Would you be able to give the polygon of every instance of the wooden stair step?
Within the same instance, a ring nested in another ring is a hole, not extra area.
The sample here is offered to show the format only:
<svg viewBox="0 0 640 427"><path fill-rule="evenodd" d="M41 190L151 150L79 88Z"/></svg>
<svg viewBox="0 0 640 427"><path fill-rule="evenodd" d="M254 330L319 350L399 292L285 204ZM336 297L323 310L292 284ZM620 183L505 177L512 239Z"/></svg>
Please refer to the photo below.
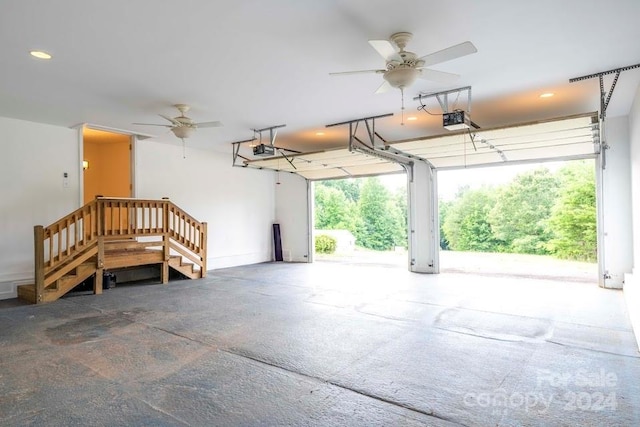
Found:
<svg viewBox="0 0 640 427"><path fill-rule="evenodd" d="M28 284L24 285L17 285L17 294L18 298L27 302L35 304L36 302L36 293L34 284Z"/></svg>
<svg viewBox="0 0 640 427"><path fill-rule="evenodd" d="M175 270L192 279L200 278L200 270L195 270L195 264L188 262L183 261L182 256L176 255L171 255L169 259L169 266Z"/></svg>
<svg viewBox="0 0 640 427"><path fill-rule="evenodd" d="M95 262L88 262L80 265L70 274L65 275L55 283L54 287L45 289L45 292L50 291L54 291L63 295L96 273L96 269Z"/></svg>
<svg viewBox="0 0 640 427"><path fill-rule="evenodd" d="M105 250L104 267L106 269L111 269L161 263L163 262L163 254L162 250L144 248L140 249L125 249Z"/></svg>

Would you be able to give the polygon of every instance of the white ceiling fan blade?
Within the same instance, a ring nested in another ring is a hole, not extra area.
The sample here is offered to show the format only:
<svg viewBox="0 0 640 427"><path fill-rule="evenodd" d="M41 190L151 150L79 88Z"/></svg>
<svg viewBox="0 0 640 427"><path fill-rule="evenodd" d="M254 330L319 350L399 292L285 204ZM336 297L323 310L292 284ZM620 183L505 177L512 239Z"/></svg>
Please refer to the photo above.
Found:
<svg viewBox="0 0 640 427"><path fill-rule="evenodd" d="M403 61L401 57L396 50L392 44L387 40L369 40L369 44L387 61L393 60L402 63Z"/></svg>
<svg viewBox="0 0 640 427"><path fill-rule="evenodd" d="M419 69L420 73L418 75L419 78L436 82L441 83L452 83L458 80L460 76L456 74L428 69Z"/></svg>
<svg viewBox="0 0 640 427"><path fill-rule="evenodd" d="M173 124L173 126L183 126L184 124L168 116L161 114L159 114L159 116L167 120Z"/></svg>
<svg viewBox="0 0 640 427"><path fill-rule="evenodd" d="M425 67L448 61L477 52L476 48L471 42L467 41L433 53L424 56L418 59L425 62L422 66Z"/></svg>
<svg viewBox="0 0 640 427"><path fill-rule="evenodd" d="M155 126L170 127L168 128L172 127L172 125L160 124L141 123L140 123L133 123L131 124L138 125L151 126Z"/></svg>
<svg viewBox="0 0 640 427"><path fill-rule="evenodd" d="M391 84L387 81L385 80L378 88L375 92L375 94L379 94L384 93L388 91L393 88L392 87Z"/></svg>
<svg viewBox="0 0 640 427"><path fill-rule="evenodd" d="M376 69L373 69L369 70L361 70L355 71L337 72L329 73L329 75L350 75L354 74L375 73L383 73L387 70Z"/></svg>
<svg viewBox="0 0 640 427"><path fill-rule="evenodd" d="M199 128L216 127L220 127L224 125L219 121L209 121L211 122L194 123L195 126Z"/></svg>

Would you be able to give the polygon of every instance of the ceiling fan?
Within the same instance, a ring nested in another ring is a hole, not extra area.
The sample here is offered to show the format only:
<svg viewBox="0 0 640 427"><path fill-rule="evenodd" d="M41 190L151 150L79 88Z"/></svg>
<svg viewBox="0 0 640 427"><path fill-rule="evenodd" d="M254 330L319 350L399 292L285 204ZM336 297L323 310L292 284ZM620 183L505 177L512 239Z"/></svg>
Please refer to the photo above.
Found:
<svg viewBox="0 0 640 427"><path fill-rule="evenodd" d="M213 127L219 127L223 126L221 122L217 121L203 122L197 123L185 115L190 110L190 106L183 104L175 104L174 107L178 109L180 113L179 116L172 118L162 114L158 114L171 123L169 124L133 123L136 125L144 125L168 127L174 134L177 138L184 139L190 137L193 132L198 128Z"/></svg>
<svg viewBox="0 0 640 427"><path fill-rule="evenodd" d="M369 40L369 44L386 60L385 68L356 71L330 73L330 75L345 75L367 73L383 74L384 81L375 92L377 94L385 92L392 88L400 89L404 98L404 89L414 83L417 78L443 83L450 83L456 80L459 75L430 69L426 67L448 61L477 52L476 48L471 42L467 41L421 57L412 52L404 50L413 36L410 32L398 32L391 35L389 40Z"/></svg>

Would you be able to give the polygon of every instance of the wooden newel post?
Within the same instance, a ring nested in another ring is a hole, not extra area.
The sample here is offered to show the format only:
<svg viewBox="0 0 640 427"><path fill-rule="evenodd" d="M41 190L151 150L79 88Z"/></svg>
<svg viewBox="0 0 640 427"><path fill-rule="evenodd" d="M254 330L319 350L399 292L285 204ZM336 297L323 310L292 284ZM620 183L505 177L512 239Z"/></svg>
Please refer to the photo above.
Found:
<svg viewBox="0 0 640 427"><path fill-rule="evenodd" d="M206 277L207 271L207 222L202 222L202 235L200 244L202 253L202 259L201 276L202 278Z"/></svg>
<svg viewBox="0 0 640 427"><path fill-rule="evenodd" d="M43 302L44 284L44 228L40 225L36 225L34 228L34 233L35 279L35 294L36 304Z"/></svg>
<svg viewBox="0 0 640 427"><path fill-rule="evenodd" d="M161 284L167 284L169 280L169 270L170 248L170 240L169 235L170 231L169 220L169 197L162 197L163 202L162 213L162 226L163 234L162 232L163 246L163 262L161 268Z"/></svg>

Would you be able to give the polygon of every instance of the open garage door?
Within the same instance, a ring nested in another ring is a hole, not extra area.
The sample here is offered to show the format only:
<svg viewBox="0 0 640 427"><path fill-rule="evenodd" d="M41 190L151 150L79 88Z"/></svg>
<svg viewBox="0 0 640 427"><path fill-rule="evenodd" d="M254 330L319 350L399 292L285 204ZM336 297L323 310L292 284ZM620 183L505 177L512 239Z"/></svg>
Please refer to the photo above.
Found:
<svg viewBox="0 0 640 427"><path fill-rule="evenodd" d="M275 156L255 159L243 158L243 167L263 169L296 174L310 181L350 177L371 176L408 171L408 200L409 258L411 271L426 273L439 273L437 191L436 179L438 170L547 161L558 159L595 158L600 151L599 124L596 112L581 115L491 129L467 129L438 136L386 143L382 146L348 149L327 150L322 152L289 154L280 150L275 150Z"/></svg>
<svg viewBox="0 0 640 427"><path fill-rule="evenodd" d="M405 171L401 165L387 158L375 155L375 151L392 153L410 159L428 162L433 169L444 169L503 164L517 162L537 162L558 159L574 159L595 157L599 151L599 134L597 113L590 113L582 115L490 129L468 129L444 135L390 143L369 153L341 149L299 154L280 154L273 157L245 160L244 166L262 169L294 173L310 180L323 180L327 179L377 175Z"/></svg>
<svg viewBox="0 0 640 427"><path fill-rule="evenodd" d="M579 116L492 129L469 129L443 136L431 137L391 144L389 149L409 154L419 158L427 159L435 169L443 169L493 165L515 162L534 162L558 159L593 157L599 152L598 120L596 112Z"/></svg>

